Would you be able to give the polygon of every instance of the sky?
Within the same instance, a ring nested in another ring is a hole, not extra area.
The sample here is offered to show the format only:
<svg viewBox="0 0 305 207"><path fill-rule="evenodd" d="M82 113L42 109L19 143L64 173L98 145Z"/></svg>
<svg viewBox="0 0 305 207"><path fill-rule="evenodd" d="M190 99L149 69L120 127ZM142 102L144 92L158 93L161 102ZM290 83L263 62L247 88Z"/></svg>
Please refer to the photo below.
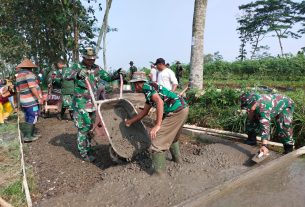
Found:
<svg viewBox="0 0 305 207"><path fill-rule="evenodd" d="M117 28L118 32L111 32L107 34L107 62L109 70L114 70L121 67L126 70L129 68L129 63L131 59L138 68L146 67L150 67L150 61L154 61L160 57L164 58L170 64L178 60L183 63L190 63L192 31L192 26L194 7L194 0L114 0L109 15L109 26L113 28ZM238 27L236 19L240 13L238 9L239 5L251 2L251 0L209 0L208 2L204 40L204 54L213 53L219 51L225 60L232 61L237 58L240 43L236 29ZM305 46L305 36L298 40L290 39L283 41L284 48L284 52L295 54L300 48ZM276 55L280 53L278 42L275 37L268 37L263 44L269 44L271 55ZM102 23L103 16L103 12L98 12L97 17L99 21L98 26ZM99 59L95 62L102 67L102 53L100 50Z"/></svg>

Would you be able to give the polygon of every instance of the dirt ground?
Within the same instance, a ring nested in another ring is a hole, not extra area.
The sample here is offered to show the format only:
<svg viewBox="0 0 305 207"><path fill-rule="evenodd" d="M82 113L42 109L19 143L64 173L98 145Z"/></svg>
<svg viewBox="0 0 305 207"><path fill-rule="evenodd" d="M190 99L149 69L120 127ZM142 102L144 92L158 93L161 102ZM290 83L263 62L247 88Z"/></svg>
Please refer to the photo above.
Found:
<svg viewBox="0 0 305 207"><path fill-rule="evenodd" d="M171 206L202 192L255 167L250 160L257 148L213 137L201 143L182 135L181 149L183 160L182 164L173 163L168 153L167 160L166 176L162 178L151 176L151 160L148 153L143 153L130 162L119 164L114 163L110 158L108 151L109 144L107 142L94 146L98 156L96 163L89 163L81 160L76 147L76 129L71 121L60 121L55 118L41 119L37 126L41 130L42 138L27 145L29 149L26 156L28 164L33 165L38 185L39 194L33 195L34 205L39 206L159 206ZM276 158L277 154L272 154L271 159Z"/></svg>

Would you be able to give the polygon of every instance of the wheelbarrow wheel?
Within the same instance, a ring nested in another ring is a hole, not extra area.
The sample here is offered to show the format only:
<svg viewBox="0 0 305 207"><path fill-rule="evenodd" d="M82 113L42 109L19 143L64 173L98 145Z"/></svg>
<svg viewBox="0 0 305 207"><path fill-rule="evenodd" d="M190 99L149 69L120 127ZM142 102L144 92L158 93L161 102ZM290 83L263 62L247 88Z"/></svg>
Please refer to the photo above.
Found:
<svg viewBox="0 0 305 207"><path fill-rule="evenodd" d="M123 159L114 151L111 145L109 145L109 151L110 157L112 161L118 164L120 164L124 163Z"/></svg>

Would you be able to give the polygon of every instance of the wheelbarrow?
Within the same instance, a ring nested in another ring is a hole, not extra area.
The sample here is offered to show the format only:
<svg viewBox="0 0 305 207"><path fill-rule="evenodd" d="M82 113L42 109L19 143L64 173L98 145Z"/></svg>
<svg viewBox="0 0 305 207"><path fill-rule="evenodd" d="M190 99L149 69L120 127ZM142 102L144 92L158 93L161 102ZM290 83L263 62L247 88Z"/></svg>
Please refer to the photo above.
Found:
<svg viewBox="0 0 305 207"><path fill-rule="evenodd" d="M148 149L151 143L150 138L144 125L142 121L139 121L130 126L129 127L125 126L125 119L129 119L137 114L137 112L132 103L128 100L122 98L123 90L123 79L120 75L120 93L119 98L108 99L104 100L96 100L95 96L92 89L90 82L86 78L86 84L89 91L93 103L97 111L96 119L94 124L92 130L95 136L94 137L97 143L103 142L105 135L110 143L109 151L111 158L115 161L122 159L130 160L140 153Z"/></svg>

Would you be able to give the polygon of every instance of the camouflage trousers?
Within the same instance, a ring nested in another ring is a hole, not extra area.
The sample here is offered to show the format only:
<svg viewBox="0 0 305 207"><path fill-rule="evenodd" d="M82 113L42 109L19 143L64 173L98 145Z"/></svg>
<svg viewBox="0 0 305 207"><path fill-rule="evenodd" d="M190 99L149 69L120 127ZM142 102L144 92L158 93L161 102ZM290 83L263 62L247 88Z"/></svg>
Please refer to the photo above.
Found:
<svg viewBox="0 0 305 207"><path fill-rule="evenodd" d="M285 108L279 115L275 117L275 128L274 137L277 137L284 144L290 145L294 145L293 130L292 122L293 118L294 107L290 108ZM247 133L252 133L259 134L260 132L260 125L259 120L249 121L247 119L246 128Z"/></svg>
<svg viewBox="0 0 305 207"><path fill-rule="evenodd" d="M79 109L74 111L73 116L75 126L78 128L77 139L77 147L79 152L82 157L84 157L89 154L92 153L91 144L91 140L90 131L92 127L95 120L95 112L87 112L87 111L83 109Z"/></svg>

